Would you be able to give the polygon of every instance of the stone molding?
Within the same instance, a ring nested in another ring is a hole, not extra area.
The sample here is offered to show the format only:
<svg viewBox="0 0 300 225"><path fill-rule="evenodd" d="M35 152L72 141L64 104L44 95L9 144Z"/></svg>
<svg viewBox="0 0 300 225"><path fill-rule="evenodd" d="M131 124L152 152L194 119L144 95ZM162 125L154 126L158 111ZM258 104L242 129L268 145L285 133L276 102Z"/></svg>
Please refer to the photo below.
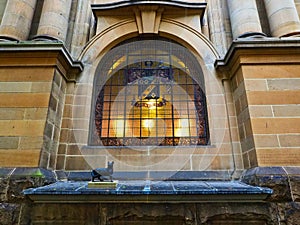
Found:
<svg viewBox="0 0 300 225"><path fill-rule="evenodd" d="M204 2L187 2L172 0L173 1L167 0L154 0L150 1L142 0L122 0L124 1L119 1L115 2L100 4L92 4L92 7L93 11L96 10L100 10L113 9L128 6L140 5L144 4L149 5L157 5L157 4L161 5L174 6L187 8L200 9L206 6L208 4Z"/></svg>
<svg viewBox="0 0 300 225"><path fill-rule="evenodd" d="M24 59L23 64L29 66L29 65L44 66L57 66L60 71L63 75L67 81L71 81L75 82L78 75L83 69L83 64L78 61L74 61L68 51L61 42L37 42L30 41L26 42L0 42L0 58L4 58L14 60L12 59L20 58ZM0 65L7 65L8 61L1 61ZM39 59L35 61L29 58L34 58ZM17 66L21 65L19 61ZM53 60L49 60L50 57Z"/></svg>
<svg viewBox="0 0 300 225"><path fill-rule="evenodd" d="M289 56L293 55L297 55L296 61L294 57L286 57L287 61L285 63L289 64L294 63L300 63L300 56L299 52L300 46L300 39L296 38L268 38L260 37L258 38L246 38L234 40L231 45L225 56L221 59L217 59L214 64L216 69L225 72L218 75L221 76L225 79L231 78L232 75L234 75L236 70L243 64L263 64L276 63L280 62L283 63L282 59L284 55ZM267 60L257 60L258 55L264 55L275 56L273 57L268 57ZM242 60L241 57L246 56L248 60ZM277 55L281 58L277 60L274 58ZM253 56L253 60L249 59Z"/></svg>

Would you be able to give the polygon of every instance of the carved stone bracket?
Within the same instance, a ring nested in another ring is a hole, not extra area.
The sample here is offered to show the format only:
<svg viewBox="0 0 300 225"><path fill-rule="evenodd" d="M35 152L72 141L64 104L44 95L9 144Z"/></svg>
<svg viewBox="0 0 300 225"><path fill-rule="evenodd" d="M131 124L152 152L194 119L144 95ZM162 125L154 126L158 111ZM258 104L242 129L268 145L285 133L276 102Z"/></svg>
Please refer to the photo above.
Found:
<svg viewBox="0 0 300 225"><path fill-rule="evenodd" d="M157 34L159 30L159 26L161 21L162 13L164 9L157 6L148 6L144 5L142 6L138 6L138 7L134 9L135 17L139 34L148 33L155 33Z"/></svg>

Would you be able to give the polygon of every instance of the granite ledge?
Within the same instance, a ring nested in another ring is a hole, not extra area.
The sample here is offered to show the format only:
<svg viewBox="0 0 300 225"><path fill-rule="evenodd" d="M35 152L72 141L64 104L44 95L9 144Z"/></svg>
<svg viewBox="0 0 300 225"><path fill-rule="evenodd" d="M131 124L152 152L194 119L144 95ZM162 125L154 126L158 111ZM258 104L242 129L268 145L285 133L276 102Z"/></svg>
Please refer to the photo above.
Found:
<svg viewBox="0 0 300 225"><path fill-rule="evenodd" d="M272 189L248 185L239 181L151 181L138 180L134 181L119 181L116 188L88 188L88 182L82 181L61 181L42 187L28 189L22 192L34 202L85 202L145 202L149 203L162 202L219 202L226 201L237 202L241 201L258 202L264 201L273 192Z"/></svg>

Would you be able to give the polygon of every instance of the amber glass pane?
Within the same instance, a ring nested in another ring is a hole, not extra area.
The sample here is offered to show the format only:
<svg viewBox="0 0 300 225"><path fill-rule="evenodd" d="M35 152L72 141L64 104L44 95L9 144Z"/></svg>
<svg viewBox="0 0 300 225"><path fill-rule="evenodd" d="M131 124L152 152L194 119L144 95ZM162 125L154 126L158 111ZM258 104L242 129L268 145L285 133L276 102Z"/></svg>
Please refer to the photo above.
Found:
<svg viewBox="0 0 300 225"><path fill-rule="evenodd" d="M124 46L116 56L111 56L113 60L107 60L105 65L108 72L100 75L108 77L104 85L99 81L97 84L98 90L95 107L95 133L99 136L92 139L101 139L104 145L175 145L208 144L208 129L204 90L195 81L190 73L193 72L193 76L197 75L202 76L194 67L197 62L190 52L180 52L180 46L177 50L175 45L165 40L161 42L150 41L148 44L139 46L135 41L124 44Z"/></svg>

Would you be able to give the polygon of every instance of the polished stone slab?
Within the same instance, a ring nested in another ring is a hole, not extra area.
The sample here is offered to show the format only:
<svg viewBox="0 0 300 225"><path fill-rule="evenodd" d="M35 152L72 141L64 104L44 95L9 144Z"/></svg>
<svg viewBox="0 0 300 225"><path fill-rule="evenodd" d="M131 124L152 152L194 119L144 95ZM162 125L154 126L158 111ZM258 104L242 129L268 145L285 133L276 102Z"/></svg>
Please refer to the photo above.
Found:
<svg viewBox="0 0 300 225"><path fill-rule="evenodd" d="M262 201L267 198L268 195L272 194L272 189L248 185L238 181L160 181L138 180L131 181L119 181L116 186L116 188L112 187L102 188L89 188L87 181L61 181L42 187L27 189L23 193L35 202L58 202L62 201L67 202L137 202L203 202L235 201L249 201L251 202Z"/></svg>

